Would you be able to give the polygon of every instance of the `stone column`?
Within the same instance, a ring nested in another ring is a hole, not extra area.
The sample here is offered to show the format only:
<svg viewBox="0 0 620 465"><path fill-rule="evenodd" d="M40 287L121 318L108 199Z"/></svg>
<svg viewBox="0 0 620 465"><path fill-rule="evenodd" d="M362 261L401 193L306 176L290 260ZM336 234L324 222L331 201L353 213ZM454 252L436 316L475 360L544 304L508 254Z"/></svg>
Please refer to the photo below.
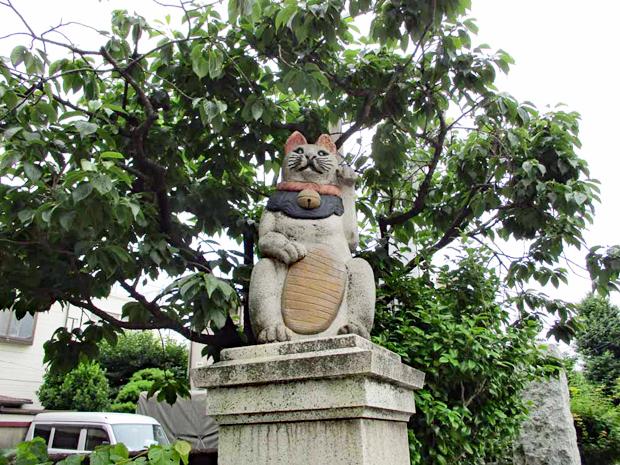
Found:
<svg viewBox="0 0 620 465"><path fill-rule="evenodd" d="M399 356L356 335L335 336L223 350L221 361L209 367L196 369L192 374L195 386L207 388L207 413L219 423L219 465L406 465L410 464L407 434L407 421L415 411L413 391L422 387L425 374L401 363Z"/></svg>

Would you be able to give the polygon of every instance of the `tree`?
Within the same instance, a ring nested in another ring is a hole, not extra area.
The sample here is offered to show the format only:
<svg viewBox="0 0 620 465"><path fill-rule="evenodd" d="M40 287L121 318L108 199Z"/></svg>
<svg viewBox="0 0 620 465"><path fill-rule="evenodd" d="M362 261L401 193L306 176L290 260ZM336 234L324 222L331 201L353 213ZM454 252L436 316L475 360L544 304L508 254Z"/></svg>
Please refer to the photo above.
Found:
<svg viewBox="0 0 620 465"><path fill-rule="evenodd" d="M108 382L101 367L97 363L91 362L79 364L76 368L65 374L46 372L43 383L38 392L38 396L41 403L46 409L57 410L100 411L105 411L109 406L109 389Z"/></svg>
<svg viewBox="0 0 620 465"><path fill-rule="evenodd" d="M401 355L404 362L415 367L423 367L426 374L425 385L416 395L417 413L410 420L410 445L412 464L480 463L501 463L512 456L512 443L527 412L521 396L522 388L537 376L553 373L559 367L559 361L546 358L547 354L539 349L536 337L541 326L533 317L513 325L508 311L496 301L500 280L487 266L488 258L471 248L458 261L417 277L402 274L388 277L378 297L378 323L375 328L373 340Z"/></svg>
<svg viewBox="0 0 620 465"><path fill-rule="evenodd" d="M157 382L162 383L168 377L174 376L171 372L162 370L157 368L145 368L134 373L129 380L119 391L110 407L112 411L120 412L135 413L141 391L149 393Z"/></svg>
<svg viewBox="0 0 620 465"><path fill-rule="evenodd" d="M159 341L152 332L127 332L120 336L116 344L112 345L103 340L99 347L100 351L97 360L104 369L111 388L112 397L116 396L120 388L128 383L135 373L148 368L160 368L169 371L172 377L179 379L187 379L188 353L186 346L170 338Z"/></svg>
<svg viewBox="0 0 620 465"><path fill-rule="evenodd" d="M494 265L505 270L502 291L509 294L522 322L549 312L557 319L551 333L566 340L574 331L570 305L524 289L529 280L556 286L568 276L561 259L567 246L585 247L582 232L590 221L598 189L575 150L578 145L578 114L560 110L544 113L495 89L495 73L507 72L512 61L507 53L472 44L476 23L466 16L470 0L321 0L297 1L229 0L226 20L211 3L184 1L170 11L183 21L176 31L172 19L149 25L141 16L115 10L110 32L101 31L101 48L84 49L67 38L64 22L44 32L34 30L11 0L0 0L1 8L23 24L23 40L0 65L0 125L3 137L0 164L0 309L12 306L18 315L48 310L57 301L90 311L98 320L83 330L58 330L45 349L53 370L68 370L82 358L96 356L100 339L114 343L118 329L170 329L189 339L207 344L215 356L221 348L253 342L250 326L239 328L231 315L240 306L247 312L248 277L255 258L256 224L279 169L281 146L293 129L313 139L341 120L344 128L337 141L348 162L361 174L358 208L363 216L361 252L373 265L378 282L394 274L426 270L447 246L462 248L468 238L493 253ZM616 287L620 270L620 248L591 248L587 264L596 286L603 291ZM110 316L95 304L94 298L105 298L117 284L134 300L123 308L123 321ZM168 276L171 284L153 299L144 295L142 282ZM524 254L513 255L502 249L503 241L522 241ZM371 148L353 142L365 129L373 132ZM237 248L212 240L223 236L240 244ZM361 17L370 18L369 31L358 29Z"/></svg>
<svg viewBox="0 0 620 465"><path fill-rule="evenodd" d="M620 380L620 309L605 298L594 296L589 296L578 306L579 314L581 318L581 328L577 333L576 341L578 350L585 360L585 376L594 383L602 385L606 394L611 395L617 387Z"/></svg>

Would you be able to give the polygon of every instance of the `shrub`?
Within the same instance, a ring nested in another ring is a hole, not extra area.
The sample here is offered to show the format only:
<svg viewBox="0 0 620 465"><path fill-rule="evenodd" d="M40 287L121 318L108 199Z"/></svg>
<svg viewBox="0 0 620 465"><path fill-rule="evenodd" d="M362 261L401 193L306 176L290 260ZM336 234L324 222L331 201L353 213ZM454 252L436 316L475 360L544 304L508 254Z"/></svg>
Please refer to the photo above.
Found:
<svg viewBox="0 0 620 465"><path fill-rule="evenodd" d="M577 439L583 465L613 465L620 461L620 408L614 404L611 398L605 395L603 386L593 384L587 381L582 373L574 372L570 376L571 408L577 433Z"/></svg>
<svg viewBox="0 0 620 465"><path fill-rule="evenodd" d="M77 368L65 374L47 372L44 377L44 381L38 392L39 400L46 409L58 410L103 411L109 407L109 386L103 370L96 362L81 363Z"/></svg>
<svg viewBox="0 0 620 465"><path fill-rule="evenodd" d="M168 446L152 445L146 451L130 456L127 446L120 444L98 446L96 450L88 454L82 454L70 455L56 465L79 465L83 464L112 465L121 464L130 465L134 464L139 465L187 465L189 461L189 454L191 450L191 446L188 442L180 440ZM0 448L0 465L35 465L40 464L49 465L53 464L48 455L45 442L42 438L34 438L33 440L20 443L13 449L4 450Z"/></svg>
<svg viewBox="0 0 620 465"><path fill-rule="evenodd" d="M467 255L454 265L441 267L433 273L418 277L389 275L378 289L376 325L374 331L374 341L400 354L404 362L426 373L425 387L416 394L417 412L409 422L411 461L413 465L444 465L448 463L469 463L498 462L511 456L512 441L526 412L521 396L522 387L544 369L545 360L535 340L540 325L532 319L512 321L507 310L496 302L499 281L479 254L470 250ZM557 365L555 361L548 369L553 372Z"/></svg>
<svg viewBox="0 0 620 465"><path fill-rule="evenodd" d="M149 392L156 382L161 382L167 377L173 376L172 372L163 370L156 368L147 368L136 372L131 377L128 383L123 386L119 391L114 402L111 406L111 411L135 413L140 393L145 391Z"/></svg>
<svg viewBox="0 0 620 465"><path fill-rule="evenodd" d="M133 374L146 368L159 368L171 371L177 379L187 377L188 351L185 345L171 338L167 338L162 341L151 332L145 331L143 332L127 332L119 336L117 344L113 346L104 341L100 345L99 363L104 368L111 387L113 397L117 394L119 389L124 385L128 383Z"/></svg>

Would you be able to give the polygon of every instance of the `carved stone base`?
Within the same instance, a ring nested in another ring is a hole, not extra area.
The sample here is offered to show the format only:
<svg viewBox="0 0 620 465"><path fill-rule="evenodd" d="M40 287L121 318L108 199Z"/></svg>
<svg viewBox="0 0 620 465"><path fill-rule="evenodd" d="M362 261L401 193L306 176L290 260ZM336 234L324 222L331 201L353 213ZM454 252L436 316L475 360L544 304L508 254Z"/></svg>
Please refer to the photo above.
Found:
<svg viewBox="0 0 620 465"><path fill-rule="evenodd" d="M423 386L424 374L401 363L399 356L356 335L344 335L334 337L263 345L224 350L221 361L211 366L194 370L192 377L196 386L207 388L207 413L220 424L219 445L219 465L301 465L320 464L341 465L409 465L409 458L406 423L415 410L413 391Z"/></svg>

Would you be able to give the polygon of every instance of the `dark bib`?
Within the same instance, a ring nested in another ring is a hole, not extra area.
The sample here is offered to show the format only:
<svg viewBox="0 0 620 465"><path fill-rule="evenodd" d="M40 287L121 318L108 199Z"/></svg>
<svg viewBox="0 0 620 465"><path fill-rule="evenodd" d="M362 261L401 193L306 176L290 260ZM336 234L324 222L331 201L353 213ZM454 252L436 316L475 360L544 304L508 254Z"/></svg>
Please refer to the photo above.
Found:
<svg viewBox="0 0 620 465"><path fill-rule="evenodd" d="M305 209L298 205L297 200L298 192L288 191L276 191L268 200L266 208L270 211L277 212L281 212L292 218L301 219L321 219L326 218L332 215L342 216L344 212L343 202L339 196L331 195L320 195L321 201L320 206L314 209Z"/></svg>

